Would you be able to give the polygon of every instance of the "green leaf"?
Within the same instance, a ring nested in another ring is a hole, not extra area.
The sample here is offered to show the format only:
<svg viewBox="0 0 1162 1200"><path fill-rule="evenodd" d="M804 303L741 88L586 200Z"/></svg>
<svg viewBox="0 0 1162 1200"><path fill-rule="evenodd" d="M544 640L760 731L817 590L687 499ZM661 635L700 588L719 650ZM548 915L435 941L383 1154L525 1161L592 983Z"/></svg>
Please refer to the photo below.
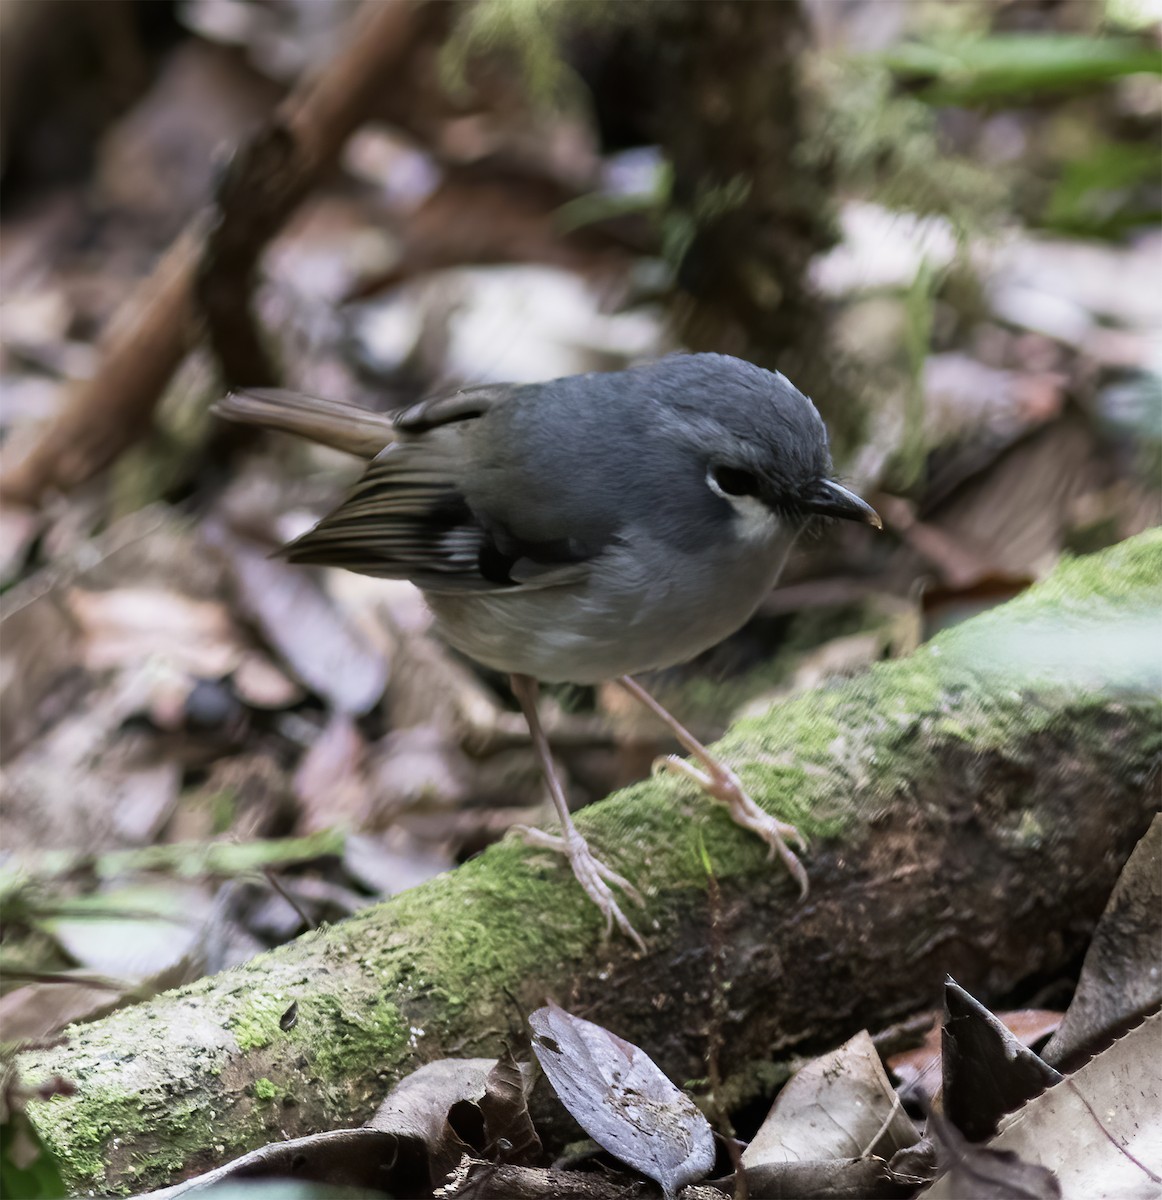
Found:
<svg viewBox="0 0 1162 1200"><path fill-rule="evenodd" d="M170 843L131 849L110 851L94 856L72 851L47 851L24 854L0 870L0 891L13 887L25 877L35 880L51 880L89 865L100 879L108 880L151 871L166 872L185 878L236 878L266 867L279 868L325 856L342 855L346 839L342 830L330 829L298 838L256 840L247 842L200 842Z"/></svg>
<svg viewBox="0 0 1162 1200"><path fill-rule="evenodd" d="M10 1200L38 1200L66 1196L67 1192L56 1164L43 1145L23 1112L14 1112L9 1120L0 1125L0 1195Z"/></svg>
<svg viewBox="0 0 1162 1200"><path fill-rule="evenodd" d="M908 81L932 84L921 94L926 101L939 104L960 104L1007 99L1015 95L1091 86L1131 74L1162 74L1162 54L1137 37L1098 38L1061 34L1009 34L934 43L906 42L876 59Z"/></svg>

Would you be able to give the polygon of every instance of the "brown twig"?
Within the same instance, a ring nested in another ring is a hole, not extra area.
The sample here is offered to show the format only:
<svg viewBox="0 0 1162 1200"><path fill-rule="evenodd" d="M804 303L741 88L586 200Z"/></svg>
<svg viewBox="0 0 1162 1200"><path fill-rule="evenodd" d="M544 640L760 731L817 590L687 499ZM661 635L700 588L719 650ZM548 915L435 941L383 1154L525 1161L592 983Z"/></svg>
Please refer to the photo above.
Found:
<svg viewBox="0 0 1162 1200"><path fill-rule="evenodd" d="M283 899L299 918L306 930L315 930L319 926L298 902L294 896L282 883L273 869L269 867L263 867L262 872L268 885Z"/></svg>
<svg viewBox="0 0 1162 1200"><path fill-rule="evenodd" d="M106 337L100 367L91 379L77 386L69 402L24 459L6 470L0 497L9 502L35 506L50 492L75 488L109 464L147 430L153 409L170 379L198 337L193 300L195 281L212 228L204 213L193 220L119 313ZM416 0L368 0L355 18L348 44L316 75L300 83L281 104L275 123L289 133L295 148L278 187L278 203L270 208L262 231L269 237L312 190L406 56L425 23L419 18L426 6Z"/></svg>

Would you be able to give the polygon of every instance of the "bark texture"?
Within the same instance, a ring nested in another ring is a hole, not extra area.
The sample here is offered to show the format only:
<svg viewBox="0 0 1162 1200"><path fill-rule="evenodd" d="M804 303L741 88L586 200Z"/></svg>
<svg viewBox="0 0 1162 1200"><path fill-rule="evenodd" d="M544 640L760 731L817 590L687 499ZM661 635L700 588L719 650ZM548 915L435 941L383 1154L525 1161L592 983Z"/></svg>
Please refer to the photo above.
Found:
<svg viewBox="0 0 1162 1200"><path fill-rule="evenodd" d="M720 1071L736 1095L761 1086L772 1056L793 1047L824 1046L937 1000L946 972L987 1002L1031 976L1055 971L1081 950L1123 863L1155 811L1162 742L1157 632L1162 604L1162 531L1153 531L1098 555L1068 562L1027 594L858 679L806 694L736 723L719 746L761 804L811 835L811 895L799 904L786 874L768 864L763 847L687 787L665 779L642 783L584 811L578 822L600 857L635 880L649 901L636 923L650 943L644 957L622 940L603 946L599 918L561 862L509 839L452 873L238 968L71 1031L65 1046L23 1056L22 1067L33 1081L56 1073L76 1082L76 1095L32 1105L31 1116L77 1190L140 1190L196 1173L270 1140L363 1122L394 1080L434 1057L494 1054L521 1036L525 1015L550 997L640 1045L679 1083L707 1075L707 1047L716 1043ZM298 1020L284 1031L279 1020L294 1001Z"/></svg>
<svg viewBox="0 0 1162 1200"><path fill-rule="evenodd" d="M677 271L679 297L672 312L682 344L694 350L719 350L784 373L817 404L827 423L836 457L842 462L860 442L862 384L832 345L824 304L808 285L808 267L814 258L833 244L837 236L835 193L819 155L805 155L804 115L810 100L800 76L811 35L799 3L762 4L741 0L711 3L679 0L664 5L647 5L639 37L643 62L655 77L649 96L666 98L655 105L648 122L673 171L673 187L664 226L668 242L686 242Z"/></svg>

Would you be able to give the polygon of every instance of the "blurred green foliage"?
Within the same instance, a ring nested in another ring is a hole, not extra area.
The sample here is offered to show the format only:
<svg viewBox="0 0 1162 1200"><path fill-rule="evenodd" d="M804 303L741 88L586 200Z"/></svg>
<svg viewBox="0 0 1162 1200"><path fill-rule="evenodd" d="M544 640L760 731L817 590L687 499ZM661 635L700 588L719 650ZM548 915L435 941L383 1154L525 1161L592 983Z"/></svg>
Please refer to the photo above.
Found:
<svg viewBox="0 0 1162 1200"><path fill-rule="evenodd" d="M890 465L889 477L898 490L908 492L923 476L928 449L925 434L924 368L931 344L934 312L934 301L945 272L934 268L927 259L923 259L905 298L904 344L908 361L908 386L905 393L904 424L902 438Z"/></svg>
<svg viewBox="0 0 1162 1200"><path fill-rule="evenodd" d="M467 67L472 54L499 51L516 56L523 81L534 102L564 107L583 101L584 87L561 55L561 44L567 28L578 29L621 21L636 13L637 7L611 0L479 0L462 8L441 53L441 81L453 92L463 91L467 85Z"/></svg>
<svg viewBox="0 0 1162 1200"><path fill-rule="evenodd" d="M11 1112L0 1128L0 1195L10 1200L53 1200L68 1194L55 1161L44 1147L23 1111Z"/></svg>
<svg viewBox="0 0 1162 1200"><path fill-rule="evenodd" d="M186 878L206 877L235 878L267 867L279 869L328 855L342 855L346 837L341 829L329 829L298 838L260 839L242 843L225 841L170 843L108 851L95 856L64 850L25 854L0 870L0 898L7 898L21 879L46 880L86 872L98 879L107 880L141 872L158 871Z"/></svg>
<svg viewBox="0 0 1162 1200"><path fill-rule="evenodd" d="M946 31L927 40L908 41L869 61L886 68L914 99L934 108L945 106L1011 108L1075 93L1096 91L1129 76L1162 75L1162 53L1141 36L1090 36L1058 33L1012 34L950 33ZM1054 176L1047 198L1042 192L1024 215L1030 222L1072 236L1117 238L1135 229L1156 224L1162 215L1162 149L1157 136L1122 137L1096 121L1089 132L1095 143L1080 154L1067 157L1044 151L1012 166L1012 175L1035 175L1040 168Z"/></svg>
<svg viewBox="0 0 1162 1200"><path fill-rule="evenodd" d="M831 171L839 194L854 194L895 210L948 217L958 235L978 231L995 221L1009 207L1008 183L983 165L949 151L938 136L936 113L917 97L899 92L891 72L882 64L864 60L820 58L805 65L806 80L815 101L807 115L807 133L797 153Z"/></svg>
<svg viewBox="0 0 1162 1200"><path fill-rule="evenodd" d="M1098 38L1075 34L1040 33L1036 34L995 34L984 37L904 42L877 58L903 80L923 88L921 95L928 103L966 105L990 102L1010 104L1024 96L1101 84L1113 79L1135 74L1162 74L1162 54L1138 37Z"/></svg>
<svg viewBox="0 0 1162 1200"><path fill-rule="evenodd" d="M1065 164L1042 215L1043 225L1058 232L1078 236L1117 237L1133 229L1157 224L1162 218L1162 154L1157 146L1119 142L1100 143L1084 157Z"/></svg>

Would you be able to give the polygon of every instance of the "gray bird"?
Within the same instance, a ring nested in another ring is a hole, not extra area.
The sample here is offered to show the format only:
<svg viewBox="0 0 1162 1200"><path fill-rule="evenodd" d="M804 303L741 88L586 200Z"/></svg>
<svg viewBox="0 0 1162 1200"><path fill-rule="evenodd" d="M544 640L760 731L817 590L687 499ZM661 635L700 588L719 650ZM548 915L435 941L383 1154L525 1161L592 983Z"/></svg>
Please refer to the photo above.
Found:
<svg viewBox="0 0 1162 1200"><path fill-rule="evenodd" d="M632 884L595 857L573 823L536 710L537 681L589 684L615 679L662 720L695 761L667 757L661 765L692 778L778 854L805 894L807 873L787 841L804 844L797 830L767 814L744 792L737 778L630 676L687 661L743 626L773 586L798 534L815 515L882 524L870 505L832 479L826 429L814 405L784 377L722 354L679 355L618 373L593 373L536 384L477 386L423 401L390 418L352 406L276 390L236 391L215 407L223 418L290 431L372 460L361 479L341 505L283 551L292 562L337 566L373 576L410 579L422 589L446 641L480 663L509 674L548 783L563 834L523 828L527 841L566 854L579 882L601 911L641 948L642 940L621 910L611 886L642 903Z"/></svg>

